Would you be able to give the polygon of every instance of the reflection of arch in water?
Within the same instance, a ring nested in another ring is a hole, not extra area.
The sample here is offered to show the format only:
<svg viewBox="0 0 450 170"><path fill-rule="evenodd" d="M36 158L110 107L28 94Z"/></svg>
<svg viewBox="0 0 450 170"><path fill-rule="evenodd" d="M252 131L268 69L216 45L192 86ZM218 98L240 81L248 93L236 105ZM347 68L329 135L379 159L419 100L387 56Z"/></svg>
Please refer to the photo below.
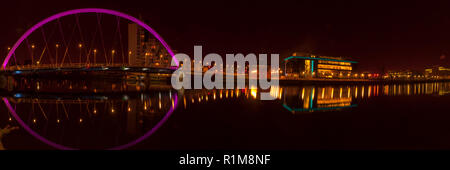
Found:
<svg viewBox="0 0 450 170"><path fill-rule="evenodd" d="M4 96L3 100L10 113L24 129L34 137L52 147L63 150L73 150L77 148L74 148L68 147L51 141L40 135L29 127L18 115L11 105L9 100L5 97ZM111 148L112 150L125 149L134 145L142 141L147 138L151 135L162 126L163 122L164 124L170 116L178 105L178 94L174 92L173 97L173 101L169 110L163 117L159 122L158 121L154 127L153 127L143 135L139 137L135 140L123 145L118 146ZM16 98L20 98L24 95L19 93L15 95Z"/></svg>

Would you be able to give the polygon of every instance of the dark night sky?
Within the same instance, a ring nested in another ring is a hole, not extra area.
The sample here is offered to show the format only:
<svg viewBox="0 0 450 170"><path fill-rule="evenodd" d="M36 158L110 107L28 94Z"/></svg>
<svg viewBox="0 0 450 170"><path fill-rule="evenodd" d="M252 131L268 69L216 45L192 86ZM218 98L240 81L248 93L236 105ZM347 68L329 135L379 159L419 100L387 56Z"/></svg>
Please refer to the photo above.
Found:
<svg viewBox="0 0 450 170"><path fill-rule="evenodd" d="M286 1L279 0L265 1L196 1L113 0L105 1L80 0L71 2L62 0L56 1L31 1L17 0L13 2L2 2L0 12L2 23L0 28L1 38L0 45L5 47L12 44L18 39L20 32L46 17L59 12L70 9L93 7L114 9L137 16L141 14L148 22L174 49L188 54L193 53L193 45L203 45L204 53L211 52L216 52L220 54L241 52L246 53L279 53L283 56L297 50L308 49L320 54L338 56L349 56L360 63L359 68L371 71L378 71L384 66L388 69L421 69L425 66L436 64L448 63L450 56L441 61L439 56L450 53L450 2L408 1L401 2L375 1Z"/></svg>

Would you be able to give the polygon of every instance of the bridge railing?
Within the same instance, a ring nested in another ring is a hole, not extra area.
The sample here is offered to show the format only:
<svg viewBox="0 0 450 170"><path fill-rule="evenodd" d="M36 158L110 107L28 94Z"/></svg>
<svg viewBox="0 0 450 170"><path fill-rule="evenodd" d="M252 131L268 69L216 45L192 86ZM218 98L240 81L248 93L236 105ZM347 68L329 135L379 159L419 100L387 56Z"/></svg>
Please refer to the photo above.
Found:
<svg viewBox="0 0 450 170"><path fill-rule="evenodd" d="M77 63L73 63L71 64L49 64L29 65L6 66L6 70L12 71L19 70L30 70L45 69L49 69L68 68L80 68L99 67L126 67L130 65L126 64L103 64L105 63L99 64L95 64Z"/></svg>

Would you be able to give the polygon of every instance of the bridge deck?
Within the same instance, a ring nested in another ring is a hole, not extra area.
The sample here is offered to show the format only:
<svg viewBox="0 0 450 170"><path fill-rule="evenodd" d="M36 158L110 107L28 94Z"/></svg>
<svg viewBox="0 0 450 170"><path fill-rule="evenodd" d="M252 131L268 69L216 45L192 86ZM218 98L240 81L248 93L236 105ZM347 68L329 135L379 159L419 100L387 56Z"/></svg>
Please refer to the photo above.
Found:
<svg viewBox="0 0 450 170"><path fill-rule="evenodd" d="M77 72L84 71L88 72L95 71L103 71L112 72L116 71L125 72L153 73L164 73L168 74L172 73L177 68L173 68L153 67L127 66L119 64L109 65L105 66L99 65L65 65L60 67L53 65L28 66L13 66L7 67L5 71L10 74L16 75L21 74L32 74L36 73L55 72Z"/></svg>

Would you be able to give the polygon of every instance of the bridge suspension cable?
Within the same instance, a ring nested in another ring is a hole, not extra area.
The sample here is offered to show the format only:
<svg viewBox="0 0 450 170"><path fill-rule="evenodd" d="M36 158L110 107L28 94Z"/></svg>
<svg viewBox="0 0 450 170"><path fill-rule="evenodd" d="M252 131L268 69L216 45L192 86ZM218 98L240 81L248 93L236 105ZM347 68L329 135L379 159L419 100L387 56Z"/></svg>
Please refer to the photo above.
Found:
<svg viewBox="0 0 450 170"><path fill-rule="evenodd" d="M105 57L106 63L109 64L109 60L108 59L106 50L104 41L103 32L101 29L102 28L101 25L101 15L99 14L97 14L97 26L100 31L100 36L102 43L104 53Z"/></svg>
<svg viewBox="0 0 450 170"><path fill-rule="evenodd" d="M91 67L92 65L99 66L116 66L125 67L128 62L129 53L126 47L126 39L123 29L124 23L119 16L112 16L115 18L109 18L100 13L95 13L85 20L84 16L77 14L67 20L67 18L60 18L39 27L40 33L31 34L23 40L23 45L19 46L11 56L15 59L8 66L10 70L16 69L20 70L41 69L69 67ZM97 55L103 55L103 57L97 58Z"/></svg>

